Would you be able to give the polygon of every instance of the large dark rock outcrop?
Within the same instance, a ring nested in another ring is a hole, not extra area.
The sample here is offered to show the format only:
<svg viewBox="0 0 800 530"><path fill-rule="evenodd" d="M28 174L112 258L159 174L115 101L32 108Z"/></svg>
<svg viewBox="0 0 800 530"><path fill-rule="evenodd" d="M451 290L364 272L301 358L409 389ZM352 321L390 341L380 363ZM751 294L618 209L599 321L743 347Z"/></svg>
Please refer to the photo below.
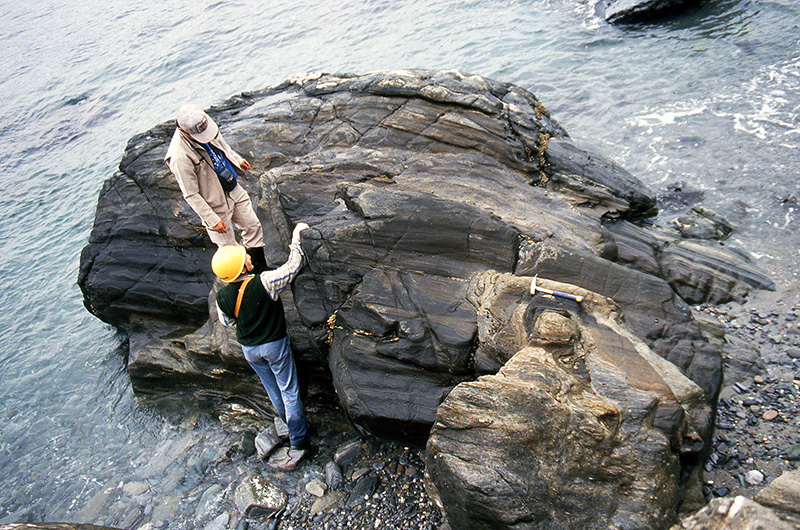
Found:
<svg viewBox="0 0 800 530"><path fill-rule="evenodd" d="M603 10L603 16L608 22L615 23L628 23L646 21L651 20L699 5L700 1L694 0L604 0L600 4Z"/></svg>
<svg viewBox="0 0 800 530"><path fill-rule="evenodd" d="M284 260L290 228L302 219L312 225L304 244L309 263L294 285L292 311L295 343L301 351L330 353L330 366L343 404L355 418L377 425L428 428L441 399L458 383L498 369L504 360L473 354L479 347L475 310L465 301L468 281L487 269L564 281L611 298L621 305L634 332L698 383L712 400L720 385L720 351L706 342L686 303L723 302L742 296L752 287L769 287L769 281L740 256L715 243L682 239L673 233L633 223L653 210L654 198L637 179L613 163L576 147L533 95L515 86L455 72L397 72L358 76L320 76L298 79L259 93L241 95L210 111L232 144L253 162L252 177L245 181L259 209L273 263ZM102 188L94 230L82 255L79 281L88 309L103 320L130 332L132 374L150 377L187 373L200 378L239 374L243 366L228 349L229 336L211 321L201 333L187 336L184 329L199 327L208 318L207 294L213 283L209 265L212 250L195 214L186 206L162 159L174 125L164 124L131 139L118 171Z"/></svg>
<svg viewBox="0 0 800 530"><path fill-rule="evenodd" d="M275 88L240 95L209 111L233 146L253 162L251 178L245 181L263 225L271 262L284 260L292 226L301 220L310 224L303 243L308 263L286 296L293 346L302 357L326 358L339 400L353 421L378 433L425 438L444 399L458 385L497 371L527 346L517 341L496 340L474 285L497 274L524 277L518 289L492 300L490 312L513 313L526 298L524 285L534 276L560 281L616 303L620 327L569 318L608 355L645 348L673 364L700 393L700 402L687 407L650 371L642 383L595 398L583 374L568 373L562 384L574 385L582 401L602 400L604 409L624 411L616 396L633 395L642 432L651 432L664 452L663 473L670 481L691 468L707 446L720 379L725 335L711 324L696 320L689 304L740 300L751 288L771 288L770 282L747 259L716 242L690 239L647 223L656 202L644 185L618 165L576 146L534 95L518 87L452 71L403 71L363 75L319 75L291 80ZM129 370L137 389L147 390L161 380L203 382L235 392L258 391L258 383L242 360L232 334L209 316L207 298L214 285L209 263L212 250L195 214L186 206L162 159L175 124L169 122L131 139L117 173L103 186L94 229L81 257L80 283L88 309L105 321L128 331L130 338ZM680 503L681 481L664 486L675 491L656 512ZM573 410L587 421L594 408ZM619 429L636 428L620 420Z"/></svg>

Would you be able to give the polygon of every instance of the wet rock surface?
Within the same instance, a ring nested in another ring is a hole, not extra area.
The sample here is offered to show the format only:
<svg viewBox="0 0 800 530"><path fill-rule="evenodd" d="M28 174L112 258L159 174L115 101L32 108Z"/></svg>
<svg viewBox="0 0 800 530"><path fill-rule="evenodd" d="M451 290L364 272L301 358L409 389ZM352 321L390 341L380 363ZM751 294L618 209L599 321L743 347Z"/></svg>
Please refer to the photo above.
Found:
<svg viewBox="0 0 800 530"><path fill-rule="evenodd" d="M685 0L605 0L601 5L604 18L609 22L622 24L648 21L674 14L681 11L696 7L700 2Z"/></svg>

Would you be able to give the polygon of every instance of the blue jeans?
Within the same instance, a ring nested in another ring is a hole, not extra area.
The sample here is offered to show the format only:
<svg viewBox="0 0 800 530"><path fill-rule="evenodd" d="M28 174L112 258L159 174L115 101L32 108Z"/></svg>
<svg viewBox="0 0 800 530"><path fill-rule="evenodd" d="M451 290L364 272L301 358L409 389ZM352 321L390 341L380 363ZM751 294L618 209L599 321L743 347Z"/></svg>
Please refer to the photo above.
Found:
<svg viewBox="0 0 800 530"><path fill-rule="evenodd" d="M242 346L245 358L260 378L273 406L280 417L289 428L291 445L302 445L306 440L308 431L299 394L299 385L296 367L290 345L289 336L279 340L254 346Z"/></svg>

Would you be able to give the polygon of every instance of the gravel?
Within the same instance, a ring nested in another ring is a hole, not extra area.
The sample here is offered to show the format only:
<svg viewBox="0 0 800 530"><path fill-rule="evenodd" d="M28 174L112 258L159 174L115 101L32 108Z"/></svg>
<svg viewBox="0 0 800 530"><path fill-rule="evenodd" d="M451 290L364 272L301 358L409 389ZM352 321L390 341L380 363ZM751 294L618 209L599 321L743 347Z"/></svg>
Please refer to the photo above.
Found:
<svg viewBox="0 0 800 530"><path fill-rule="evenodd" d="M800 411L798 395L800 387L800 303L787 302L774 293L759 293L754 300L743 306L735 304L717 307L697 306L695 310L716 319L725 326L727 336L758 346L759 354L752 365L743 369L742 364L734 355L726 359L726 382L720 394L716 431L712 451L705 466L704 492L707 498L741 495L751 498L761 489L784 472L796 469L800 453Z"/></svg>

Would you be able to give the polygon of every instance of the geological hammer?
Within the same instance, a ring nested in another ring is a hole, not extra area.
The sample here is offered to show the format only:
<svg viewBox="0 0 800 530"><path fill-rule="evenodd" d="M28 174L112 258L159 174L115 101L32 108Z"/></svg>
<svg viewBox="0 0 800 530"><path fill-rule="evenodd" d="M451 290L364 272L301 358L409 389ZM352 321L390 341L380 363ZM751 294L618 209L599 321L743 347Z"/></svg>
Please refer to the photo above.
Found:
<svg viewBox="0 0 800 530"><path fill-rule="evenodd" d="M584 296L570 294L564 292L547 289L537 286L537 281L538 275L535 275L532 281L530 288L530 294L534 296L536 292L540 292L546 294L556 297L559 297L567 299L572 300L579 303L583 301Z"/></svg>

